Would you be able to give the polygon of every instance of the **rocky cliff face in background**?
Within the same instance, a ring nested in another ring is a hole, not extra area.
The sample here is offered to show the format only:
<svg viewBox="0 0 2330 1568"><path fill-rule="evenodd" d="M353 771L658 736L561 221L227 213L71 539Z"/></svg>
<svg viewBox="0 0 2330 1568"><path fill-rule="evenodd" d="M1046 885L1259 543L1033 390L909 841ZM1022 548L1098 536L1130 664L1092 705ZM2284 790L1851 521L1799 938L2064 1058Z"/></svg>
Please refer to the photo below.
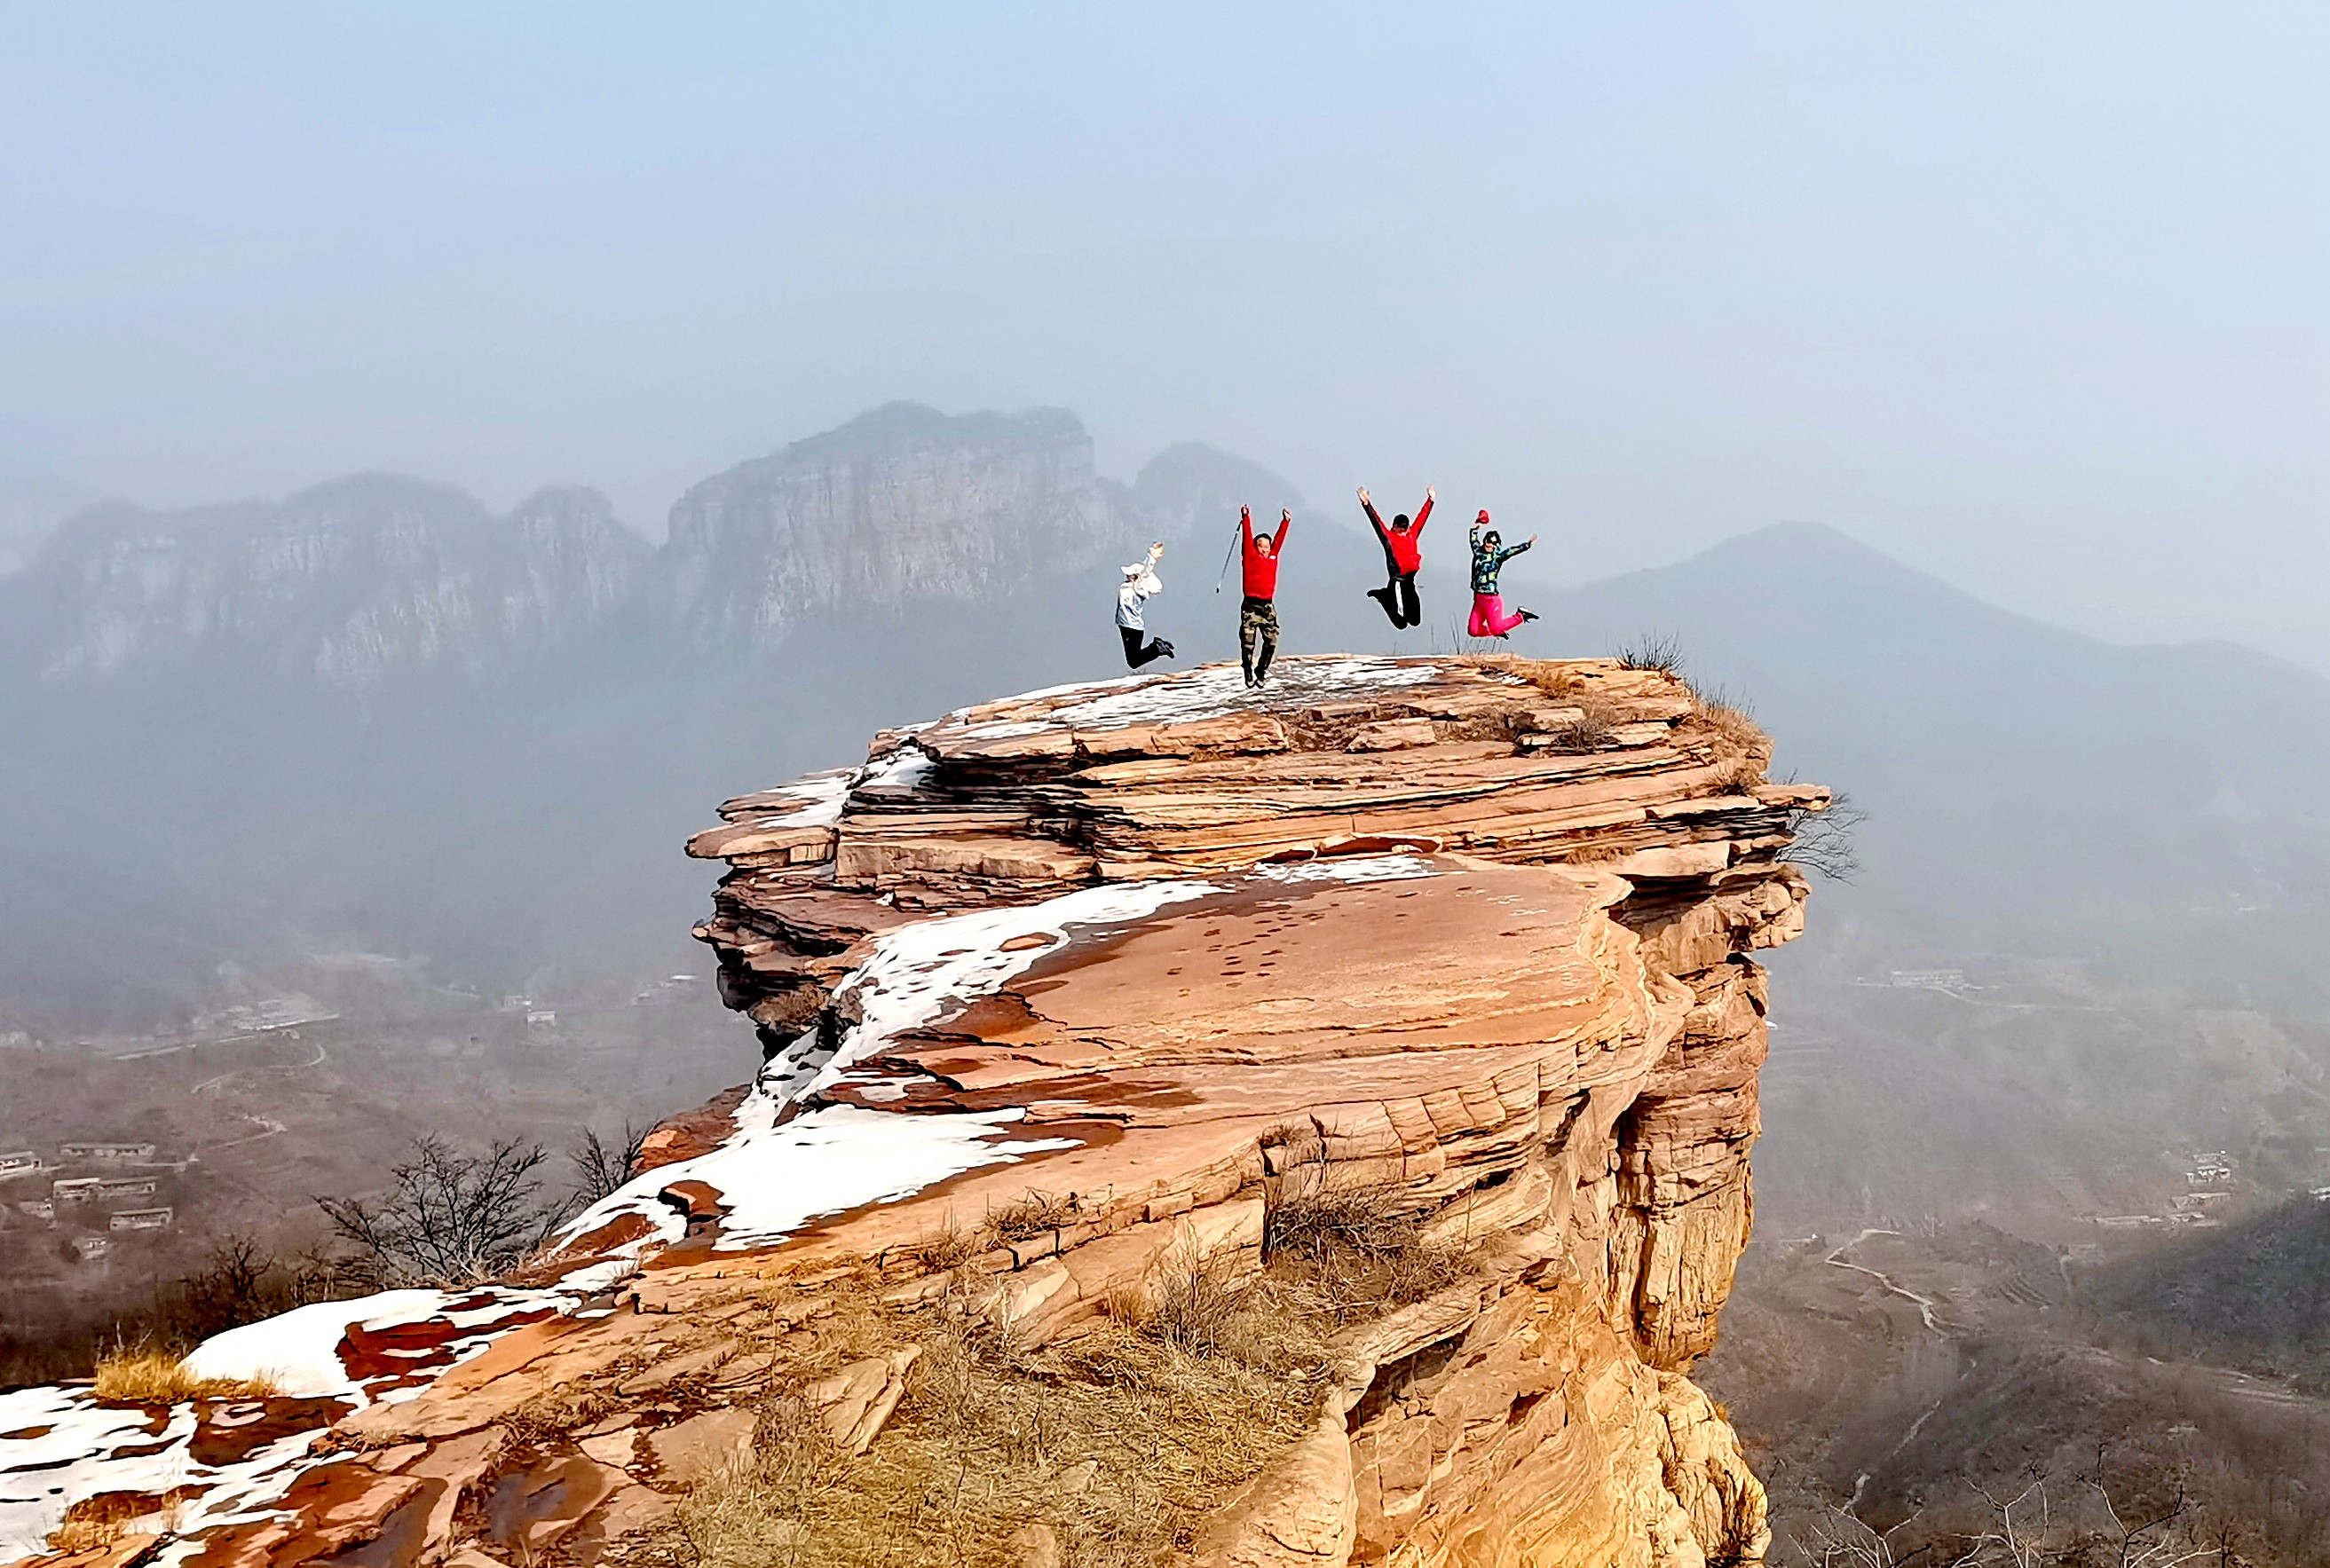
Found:
<svg viewBox="0 0 2330 1568"><path fill-rule="evenodd" d="M637 590L650 551L615 521L603 496L584 488L545 489L499 518L456 489L390 476L360 476L317 486L283 500L157 515L122 505L82 516L8 588L19 652L40 679L51 681L228 661L232 667L339 681L436 664L479 673L519 652L594 632Z"/></svg>
<svg viewBox="0 0 2330 1568"><path fill-rule="evenodd" d="M949 418L916 405L895 404L696 485L674 505L664 558L669 615L687 636L706 641L773 641L805 614L822 609L989 598L1025 582L1103 563L1129 546L1138 527L1123 490L1096 478L1091 439L1075 416L1056 410Z"/></svg>
<svg viewBox="0 0 2330 1568"><path fill-rule="evenodd" d="M1128 488L1096 475L1091 439L1075 416L1060 411L953 416L901 402L698 483L673 506L667 543L657 552L620 524L596 490L546 488L499 518L457 488L382 474L337 479L279 501L153 514L121 503L82 515L31 567L0 586L0 626L24 672L52 682L226 659L234 666L348 681L434 666L488 675L535 653L614 630L660 637L676 650L776 646L802 619L823 612L895 612L917 604L986 602L1117 561L1151 535L1217 529L1242 501L1274 507L1293 491L1255 466L1197 445L1172 448Z"/></svg>
<svg viewBox="0 0 2330 1568"><path fill-rule="evenodd" d="M205 1376L277 1372L279 1397L112 1412L75 1389L0 1395L0 1526L28 1545L65 1519L77 1563L121 1568L166 1550L173 1563L634 1562L677 1548L669 1522L696 1488L729 1497L761 1551L839 1530L921 1552L948 1528L972 1561L1038 1563L1135 1523L1160 1550L1204 1564L1689 1565L1758 1560L1766 1542L1764 1495L1725 1420L1684 1374L1708 1346L1746 1233L1766 981L1748 954L1800 930L1805 883L1782 856L1823 790L1766 782L1764 736L1672 678L1613 662L1293 659L1257 697L1227 667L1050 691L877 737L865 766L735 799L690 851L731 865L706 925L730 999L759 1022L767 1054L751 1086L657 1132L630 1184L572 1223L521 1285L381 1297L227 1335L189 1364ZM1422 1283L1352 1305L1305 1362L1242 1384L1226 1355L1152 1345L1169 1299L1274 1289L1305 1223L1357 1208L1442 1261ZM753 1514L819 1453L809 1518ZM1228 1401L1179 1410L1201 1380L1280 1402L1275 1427ZM1035 1415L975 1448L961 1435L1022 1397ZM703 1553L734 1514L697 1512L684 1544ZM737 1503L724 1477L757 1452L772 1457ZM1094 1374L1130 1357L1185 1382ZM1116 1413L1078 1425L1079 1398Z"/></svg>

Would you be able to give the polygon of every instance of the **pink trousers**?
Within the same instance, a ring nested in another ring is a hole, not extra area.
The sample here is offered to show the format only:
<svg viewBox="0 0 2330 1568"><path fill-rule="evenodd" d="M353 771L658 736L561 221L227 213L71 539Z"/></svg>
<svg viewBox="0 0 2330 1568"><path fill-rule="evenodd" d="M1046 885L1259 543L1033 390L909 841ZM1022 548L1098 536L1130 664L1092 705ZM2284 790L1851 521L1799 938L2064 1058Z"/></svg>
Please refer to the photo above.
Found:
<svg viewBox="0 0 2330 1568"><path fill-rule="evenodd" d="M1523 622L1524 617L1518 612L1508 613L1503 608L1501 594L1475 594L1467 628L1468 635L1476 638L1504 638L1511 630Z"/></svg>

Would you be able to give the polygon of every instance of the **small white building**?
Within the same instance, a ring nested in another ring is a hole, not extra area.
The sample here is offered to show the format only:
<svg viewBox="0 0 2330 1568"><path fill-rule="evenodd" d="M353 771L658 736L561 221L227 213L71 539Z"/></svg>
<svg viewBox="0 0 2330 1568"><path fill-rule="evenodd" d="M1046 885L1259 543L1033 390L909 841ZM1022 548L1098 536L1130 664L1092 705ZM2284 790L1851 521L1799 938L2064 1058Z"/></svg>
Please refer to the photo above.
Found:
<svg viewBox="0 0 2330 1568"><path fill-rule="evenodd" d="M111 1251L111 1241L109 1235L82 1235L74 1239L72 1244L81 1261L87 1263L104 1260Z"/></svg>
<svg viewBox="0 0 2330 1568"><path fill-rule="evenodd" d="M122 1202L156 1196L159 1183L153 1177L99 1178L95 1189L95 1200L107 1203Z"/></svg>
<svg viewBox="0 0 2330 1568"><path fill-rule="evenodd" d="M55 1217L55 1204L51 1199L21 1200L15 1205L20 1213L46 1223L53 1223Z"/></svg>
<svg viewBox="0 0 2330 1568"><path fill-rule="evenodd" d="M165 1206L155 1208L117 1212L109 1217L109 1230L113 1233L167 1231L172 1228L174 1222L174 1209Z"/></svg>
<svg viewBox="0 0 2330 1568"><path fill-rule="evenodd" d="M118 1164L139 1163L152 1160L157 1146L151 1142L94 1140L64 1143L60 1150L62 1160Z"/></svg>
<svg viewBox="0 0 2330 1568"><path fill-rule="evenodd" d="M526 1014L526 1025L529 1031L546 1032L555 1029L557 1023L557 1013L553 1009L532 1009Z"/></svg>
<svg viewBox="0 0 2330 1568"><path fill-rule="evenodd" d="M1890 978L1890 985L1899 988L1926 988L1955 993L1967 988L1964 970L1957 968L1893 970Z"/></svg>
<svg viewBox="0 0 2330 1568"><path fill-rule="evenodd" d="M46 1168L34 1150L24 1150L0 1154L0 1181L5 1181L23 1176L35 1175Z"/></svg>

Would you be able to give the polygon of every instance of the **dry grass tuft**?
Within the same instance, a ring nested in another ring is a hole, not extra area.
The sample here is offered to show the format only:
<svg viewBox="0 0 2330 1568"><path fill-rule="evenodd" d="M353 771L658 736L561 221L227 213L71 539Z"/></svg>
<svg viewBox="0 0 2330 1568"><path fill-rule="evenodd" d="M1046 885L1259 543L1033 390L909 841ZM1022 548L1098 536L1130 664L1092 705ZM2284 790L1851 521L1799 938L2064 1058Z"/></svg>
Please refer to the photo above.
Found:
<svg viewBox="0 0 2330 1568"><path fill-rule="evenodd" d="M562 1438L615 1412L623 1402L610 1387L594 1384L562 1384L543 1392L512 1410L503 1422L518 1440L538 1446Z"/></svg>
<svg viewBox="0 0 2330 1568"><path fill-rule="evenodd" d="M48 1551L58 1555L71 1555L109 1550L119 1543L126 1531L126 1521L115 1518L81 1518L67 1520L52 1532L47 1540Z"/></svg>
<svg viewBox="0 0 2330 1568"><path fill-rule="evenodd" d="M1284 1307L1330 1328L1339 1328L1418 1300L1478 1271L1482 1261L1477 1250L1426 1238L1420 1218L1397 1184L1332 1185L1322 1144L1312 1157L1292 1164L1279 1177L1277 1193L1265 1215L1264 1250L1274 1287L1287 1299Z"/></svg>
<svg viewBox="0 0 2330 1568"><path fill-rule="evenodd" d="M171 1404L196 1399L265 1398L279 1392L272 1383L263 1380L199 1378L188 1373L179 1356L152 1352L119 1350L103 1358L95 1370L94 1395L101 1402L133 1404Z"/></svg>
<svg viewBox="0 0 2330 1568"><path fill-rule="evenodd" d="M1602 713L1589 708L1577 719L1548 732L1551 749L1565 752L1589 752L1615 744L1617 737L1614 727Z"/></svg>
<svg viewBox="0 0 2330 1568"><path fill-rule="evenodd" d="M996 1332L951 1325L924 1341L905 1401L867 1457L852 1461L798 1403L781 1400L762 1414L754 1459L702 1484L681 1510L682 1529L707 1568L869 1568L875 1564L960 1563L968 1568L1006 1568L1021 1562L1030 1525L1050 1530L1065 1561L1103 1568L1144 1568L1189 1546L1199 1521L1308 1428L1321 1393L1323 1363L1299 1375L1262 1371L1224 1355L1198 1355L1114 1322L1062 1346L1027 1353Z"/></svg>
<svg viewBox="0 0 2330 1568"><path fill-rule="evenodd" d="M1750 755L1767 752L1770 741L1747 712L1719 700L1700 699L1691 717L1695 726L1713 735L1722 745L1737 754Z"/></svg>
<svg viewBox="0 0 2330 1568"><path fill-rule="evenodd" d="M1031 1191L989 1214L986 1227L996 1237L1006 1243L1023 1241L1079 1223L1083 1216L1077 1195L1070 1194L1064 1197Z"/></svg>
<svg viewBox="0 0 2330 1568"><path fill-rule="evenodd" d="M933 1272L960 1267L981 1251L983 1239L978 1231L965 1229L950 1214L943 1222L907 1249L907 1255L923 1267Z"/></svg>
<svg viewBox="0 0 2330 1568"><path fill-rule="evenodd" d="M1292 1123L1270 1135L1293 1167L1278 1182L1277 1258L1263 1270L1184 1246L1138 1283L1114 1291L1098 1326L1060 1343L1031 1348L1009 1329L966 1317L961 1298L917 1308L889 1306L851 1283L821 1287L810 1346L787 1369L795 1388L844 1361L918 1344L905 1398L864 1457L848 1456L798 1396L763 1405L752 1459L703 1482L681 1507L669 1556L705 1568L855 1568L928 1563L1015 1568L1031 1559L1031 1537L1049 1536L1058 1561L1102 1568L1151 1568L1188 1555L1205 1520L1311 1429L1331 1374L1334 1332L1430 1292L1477 1265L1428 1242L1387 1188L1359 1187L1321 1196L1324 1147L1315 1126ZM1030 1235L1077 1218L1076 1204L1030 1193L986 1229Z"/></svg>
<svg viewBox="0 0 2330 1568"><path fill-rule="evenodd" d="M1549 661L1527 661L1517 666L1515 671L1541 691L1551 696L1566 699L1574 698L1587 690L1587 682L1564 665Z"/></svg>
<svg viewBox="0 0 2330 1568"><path fill-rule="evenodd" d="M1615 656L1624 667L1632 670L1654 672L1681 679L1684 660L1679 639L1671 634L1656 633L1642 636L1621 648Z"/></svg>

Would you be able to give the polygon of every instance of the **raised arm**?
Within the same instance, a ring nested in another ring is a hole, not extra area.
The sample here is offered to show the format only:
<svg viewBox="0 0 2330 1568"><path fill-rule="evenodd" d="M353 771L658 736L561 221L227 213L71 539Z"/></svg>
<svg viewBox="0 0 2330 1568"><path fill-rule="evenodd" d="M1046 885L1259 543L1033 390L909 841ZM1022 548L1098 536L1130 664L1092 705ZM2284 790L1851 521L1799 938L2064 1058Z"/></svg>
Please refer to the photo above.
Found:
<svg viewBox="0 0 2330 1568"><path fill-rule="evenodd" d="M1410 530L1411 535L1420 534L1431 515L1435 498L1435 492L1433 486L1427 486L1426 497L1414 518Z"/></svg>
<svg viewBox="0 0 2330 1568"><path fill-rule="evenodd" d="M1282 507L1282 515L1274 543L1274 553L1283 553L1287 533L1291 526L1291 511Z"/></svg>
<svg viewBox="0 0 2330 1568"><path fill-rule="evenodd" d="M1364 511L1372 527L1380 539L1388 537L1388 530L1373 505L1369 491L1363 486L1358 490L1358 496Z"/></svg>
<svg viewBox="0 0 2330 1568"><path fill-rule="evenodd" d="M1240 512L1241 548L1243 553L1251 554L1254 549L1255 541L1249 509L1242 505Z"/></svg>

